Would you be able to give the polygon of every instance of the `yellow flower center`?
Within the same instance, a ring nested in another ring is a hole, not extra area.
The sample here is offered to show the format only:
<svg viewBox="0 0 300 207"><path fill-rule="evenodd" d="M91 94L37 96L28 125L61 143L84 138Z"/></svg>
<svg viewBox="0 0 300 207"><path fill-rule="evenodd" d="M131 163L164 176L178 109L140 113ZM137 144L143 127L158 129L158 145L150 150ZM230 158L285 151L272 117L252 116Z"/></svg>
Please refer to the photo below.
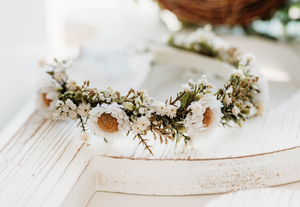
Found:
<svg viewBox="0 0 300 207"><path fill-rule="evenodd" d="M46 96L47 94L46 93L42 93L42 97L43 101L45 104L46 105L49 107L51 102L53 101L51 99L47 99Z"/></svg>
<svg viewBox="0 0 300 207"><path fill-rule="evenodd" d="M209 108L206 108L204 115L203 113L203 118L202 123L206 126L203 126L207 128L212 122L213 120L213 114L212 110L208 107Z"/></svg>
<svg viewBox="0 0 300 207"><path fill-rule="evenodd" d="M107 132L114 132L118 131L118 124L117 119L110 115L111 114L104 113L99 117L98 118L98 126L103 130Z"/></svg>

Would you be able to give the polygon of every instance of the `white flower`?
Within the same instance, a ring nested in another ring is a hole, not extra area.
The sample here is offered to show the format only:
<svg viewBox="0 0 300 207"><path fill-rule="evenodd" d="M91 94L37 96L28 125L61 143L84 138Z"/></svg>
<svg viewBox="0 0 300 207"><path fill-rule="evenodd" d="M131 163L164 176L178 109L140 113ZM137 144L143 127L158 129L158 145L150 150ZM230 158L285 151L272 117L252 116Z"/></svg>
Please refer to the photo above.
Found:
<svg viewBox="0 0 300 207"><path fill-rule="evenodd" d="M147 117L146 116L142 116L137 119L137 124L141 130L146 130L151 123Z"/></svg>
<svg viewBox="0 0 300 207"><path fill-rule="evenodd" d="M215 87L211 84L210 83L206 78L206 77L205 73L204 75L202 75L201 79L198 80L198 84L202 84L204 86L209 86L211 88Z"/></svg>
<svg viewBox="0 0 300 207"><path fill-rule="evenodd" d="M144 108L139 108L139 113L141 114L145 114L146 113L146 109Z"/></svg>
<svg viewBox="0 0 300 207"><path fill-rule="evenodd" d="M150 97L149 102L150 105L155 103L155 99L152 97Z"/></svg>
<svg viewBox="0 0 300 207"><path fill-rule="evenodd" d="M67 114L68 113L64 112L60 114L62 115L59 117L63 120L67 119Z"/></svg>
<svg viewBox="0 0 300 207"><path fill-rule="evenodd" d="M70 99L66 99L68 100L64 103L63 101L59 100L55 103L55 110L53 114L53 118L56 119L60 119L64 120L69 117L72 120L76 120L77 118L77 107Z"/></svg>
<svg viewBox="0 0 300 207"><path fill-rule="evenodd" d="M152 113L152 111L147 111L146 113L146 117L149 118L151 117Z"/></svg>
<svg viewBox="0 0 300 207"><path fill-rule="evenodd" d="M190 84L181 84L181 85L183 88L185 92L191 92L192 91L190 86L188 85Z"/></svg>
<svg viewBox="0 0 300 207"><path fill-rule="evenodd" d="M89 103L85 104L83 103L79 105L78 108L78 114L83 117L88 117L88 114L91 108L91 104Z"/></svg>
<svg viewBox="0 0 300 207"><path fill-rule="evenodd" d="M112 99L116 99L118 97L117 92L113 92L113 93L110 98Z"/></svg>
<svg viewBox="0 0 300 207"><path fill-rule="evenodd" d="M55 72L64 72L68 69L66 68L69 68L71 64L69 63L60 62L56 62L55 67L55 69L56 67Z"/></svg>
<svg viewBox="0 0 300 207"><path fill-rule="evenodd" d="M90 139L90 135L88 133L84 132L83 131L80 135L79 139L83 142L83 143L88 144L88 143Z"/></svg>
<svg viewBox="0 0 300 207"><path fill-rule="evenodd" d="M53 119L60 119L61 113L62 112L56 111L53 113Z"/></svg>
<svg viewBox="0 0 300 207"><path fill-rule="evenodd" d="M41 78L40 77L39 88L37 94L36 104L37 108L41 111L43 116L46 118L51 118L55 108L55 104L58 99L59 92L56 92L56 88L60 87L60 85L48 74L43 74Z"/></svg>
<svg viewBox="0 0 300 207"><path fill-rule="evenodd" d="M232 113L236 116L240 113L240 109L235 105L232 109Z"/></svg>
<svg viewBox="0 0 300 207"><path fill-rule="evenodd" d="M146 93L144 93L142 97L143 99L143 103L148 103L150 99L149 95Z"/></svg>
<svg viewBox="0 0 300 207"><path fill-rule="evenodd" d="M105 96L106 98L110 97L113 93L113 89L110 87L108 87L105 92Z"/></svg>
<svg viewBox="0 0 300 207"><path fill-rule="evenodd" d="M110 103L111 102L111 98L106 98L106 102Z"/></svg>
<svg viewBox="0 0 300 207"><path fill-rule="evenodd" d="M60 109L64 112L68 113L70 110L70 108L66 105L64 105L60 108L58 109Z"/></svg>
<svg viewBox="0 0 300 207"><path fill-rule="evenodd" d="M65 80L67 78L67 74L64 72L55 72L54 75L55 80L59 81L57 82L62 82L64 78Z"/></svg>
<svg viewBox="0 0 300 207"><path fill-rule="evenodd" d="M104 102L105 98L102 92L101 94L100 92L99 97L102 102L103 100Z"/></svg>
<svg viewBox="0 0 300 207"><path fill-rule="evenodd" d="M191 79L189 79L189 83L193 85L195 84L193 80Z"/></svg>
<svg viewBox="0 0 300 207"><path fill-rule="evenodd" d="M167 105L166 109L166 113L170 118L174 118L176 115L177 109L178 108L172 105Z"/></svg>
<svg viewBox="0 0 300 207"><path fill-rule="evenodd" d="M164 116L162 115L166 115L167 111L167 105L166 107L165 103L161 102L156 102L153 106L154 111L159 115Z"/></svg>
<svg viewBox="0 0 300 207"><path fill-rule="evenodd" d="M64 104L64 102L60 100L57 100L57 102L55 104L56 107L62 107Z"/></svg>
<svg viewBox="0 0 300 207"><path fill-rule="evenodd" d="M243 55L242 58L241 62L246 66L247 65L251 65L249 66L256 64L256 58L254 54L250 53L247 53Z"/></svg>
<svg viewBox="0 0 300 207"><path fill-rule="evenodd" d="M188 108L188 109L192 109L192 115L190 112L184 121L184 126L186 127L188 135L195 141L207 138L215 131L219 124L223 115L220 108L221 107L221 103L212 95L205 95L203 98L196 102L193 102Z"/></svg>
<svg viewBox="0 0 300 207"><path fill-rule="evenodd" d="M234 75L240 78L244 78L245 76L243 71L239 69L233 69L233 73L236 74Z"/></svg>
<svg viewBox="0 0 300 207"><path fill-rule="evenodd" d="M131 126L131 130L133 134L142 134L143 133L138 124L136 123L135 123Z"/></svg>
<svg viewBox="0 0 300 207"><path fill-rule="evenodd" d="M77 83L77 79L70 79L72 78L68 79L68 83L67 81L69 89L71 90L75 90L77 85L79 85Z"/></svg>
<svg viewBox="0 0 300 207"><path fill-rule="evenodd" d="M90 121L89 119L88 126L89 126L91 131L97 135L98 137L105 138L112 140L116 139L123 138L129 130L130 128L130 124L129 119L125 112L123 111L122 106L114 102L115 103L109 104L111 105L106 104L102 104L101 107L99 104L89 112L90 116ZM99 120L104 117L108 117L110 119L108 120L103 120L103 122L99 121ZM105 125L105 121L110 121L109 124L111 125ZM117 127L115 131L115 128L112 127Z"/></svg>
<svg viewBox="0 0 300 207"><path fill-rule="evenodd" d="M77 113L74 111L70 111L68 114L69 118L72 120L76 120L77 118Z"/></svg>
<svg viewBox="0 0 300 207"><path fill-rule="evenodd" d="M232 100L228 95L227 93L226 95L223 101L224 101L227 106L231 104L232 102Z"/></svg>
<svg viewBox="0 0 300 207"><path fill-rule="evenodd" d="M70 110L76 110L77 108L77 106L69 99L67 99L65 103L66 105L67 106L68 106Z"/></svg>

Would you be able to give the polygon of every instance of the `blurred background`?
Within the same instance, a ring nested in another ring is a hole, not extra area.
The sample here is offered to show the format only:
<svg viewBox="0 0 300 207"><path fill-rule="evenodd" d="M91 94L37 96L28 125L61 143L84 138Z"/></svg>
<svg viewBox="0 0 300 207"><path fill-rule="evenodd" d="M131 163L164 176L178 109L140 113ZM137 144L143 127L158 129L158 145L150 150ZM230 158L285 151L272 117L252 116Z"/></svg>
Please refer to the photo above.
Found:
<svg viewBox="0 0 300 207"><path fill-rule="evenodd" d="M275 100L275 104L287 98L299 88L299 79L298 75L300 47L300 5L298 1L275 0L271 1L248 0L237 0L231 1L217 0L213 1L193 0L84 0L0 0L0 61L1 65L0 74L1 95L2 99L0 111L0 132L26 103L34 100L36 85L36 81L40 67L45 62L51 61L55 58L62 60L68 58L78 58L71 73L83 80L90 79L95 86L102 87L112 85L122 93L130 87L140 88L145 87L151 92L150 85L156 85L156 89L161 87L151 72L151 56L148 52L151 42L160 40L163 35L172 32L188 32L208 23L212 24L215 31L232 44L239 47L242 52L249 52L258 53L258 61L264 65L264 72L270 81L271 93L281 94L280 98ZM196 74L190 73L177 81L181 82ZM173 87L172 82L163 80L166 86ZM178 70L177 77L181 76L182 70ZM154 93L153 96L160 97Z"/></svg>

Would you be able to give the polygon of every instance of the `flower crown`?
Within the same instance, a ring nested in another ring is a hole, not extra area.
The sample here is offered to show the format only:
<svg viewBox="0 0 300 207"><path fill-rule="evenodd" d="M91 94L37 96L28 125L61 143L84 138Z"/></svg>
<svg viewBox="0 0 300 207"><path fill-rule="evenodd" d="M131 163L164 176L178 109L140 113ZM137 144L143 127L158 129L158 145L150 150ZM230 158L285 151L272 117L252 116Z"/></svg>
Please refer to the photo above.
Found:
<svg viewBox="0 0 300 207"><path fill-rule="evenodd" d="M175 34L168 39L168 45L178 48L191 51L210 56L229 63L236 67L229 78L228 83L221 88L217 89L207 80L205 75L196 82L189 80L187 84L182 84L183 90L177 93L175 97L171 97L164 102L157 101L148 95L145 90L137 91L131 88L127 94L123 95L109 87L105 91L89 87L89 81L85 81L81 86L75 80L68 77L67 70L70 66L65 62L56 62L52 65L48 65L48 70L43 77L41 86L38 91L37 102L37 107L42 110L44 115L49 118L64 120L79 120L79 125L82 129L82 139L85 143L89 140L88 131L107 141L123 138L128 133L134 133L134 139L138 138L145 147L152 154L151 148L148 144L148 139L144 136L149 133L153 133L153 139L159 139L161 143L166 143L170 140L178 142L183 138L186 145L210 136L220 126L229 126L234 123L241 126L241 122L254 115L261 114L268 88L266 80L262 77L254 56L249 54L239 57L236 49L229 47L207 27L200 29L186 37L179 40Z"/></svg>

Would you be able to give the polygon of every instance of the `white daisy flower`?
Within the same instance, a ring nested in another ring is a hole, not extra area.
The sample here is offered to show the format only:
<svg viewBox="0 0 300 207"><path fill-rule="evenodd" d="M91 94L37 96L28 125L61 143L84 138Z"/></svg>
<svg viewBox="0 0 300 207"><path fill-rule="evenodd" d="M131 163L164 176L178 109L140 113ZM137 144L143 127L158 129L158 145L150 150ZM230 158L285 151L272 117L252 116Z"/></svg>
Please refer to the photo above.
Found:
<svg viewBox="0 0 300 207"><path fill-rule="evenodd" d="M79 137L80 141L81 141L85 144L88 144L90 139L90 134L86 133L87 132L82 132Z"/></svg>
<svg viewBox="0 0 300 207"><path fill-rule="evenodd" d="M178 108L172 105L167 105L166 110L167 113L166 113L170 118L174 118L176 115L177 109Z"/></svg>
<svg viewBox="0 0 300 207"><path fill-rule="evenodd" d="M67 80L69 81L67 82L68 84L69 89L71 90L75 90L77 85L79 85L77 83L77 79L71 78Z"/></svg>
<svg viewBox="0 0 300 207"><path fill-rule="evenodd" d="M240 114L240 109L235 105L232 109L232 113L236 116L238 116L239 112Z"/></svg>
<svg viewBox="0 0 300 207"><path fill-rule="evenodd" d="M188 115L184 121L184 126L186 127L188 135L195 141L210 137L212 133L216 130L220 122L223 115L220 108L221 107L221 103L212 95L207 95L203 97L203 98L196 102L193 102L188 108L188 109L192 109L192 113L188 114Z"/></svg>
<svg viewBox="0 0 300 207"><path fill-rule="evenodd" d="M40 77L39 88L37 94L36 104L37 108L41 111L43 116L46 118L51 118L55 108L55 104L58 99L59 92L56 92L56 88L60 87L60 85L48 74L43 74L41 78Z"/></svg>
<svg viewBox="0 0 300 207"><path fill-rule="evenodd" d="M137 124L141 130L146 130L151 123L147 117L146 116L142 116L137 119Z"/></svg>
<svg viewBox="0 0 300 207"><path fill-rule="evenodd" d="M131 128L131 132L134 134L142 134L143 132L140 128L140 127L137 123L133 123L135 124L132 124Z"/></svg>
<svg viewBox="0 0 300 207"><path fill-rule="evenodd" d="M183 88L185 92L191 92L192 91L190 86L188 85L190 84L181 84L181 85Z"/></svg>
<svg viewBox="0 0 300 207"><path fill-rule="evenodd" d="M91 104L89 103L85 104L83 103L79 105L78 108L78 114L83 117L88 117L88 114L91 108Z"/></svg>
<svg viewBox="0 0 300 207"><path fill-rule="evenodd" d="M227 93L226 95L223 101L224 101L227 106L231 104L232 102L232 100L228 95Z"/></svg>
<svg viewBox="0 0 300 207"><path fill-rule="evenodd" d="M157 101L153 106L154 106L154 110L157 114L162 116L165 115L166 115L167 111L167 106L164 104L166 103L160 102Z"/></svg>
<svg viewBox="0 0 300 207"><path fill-rule="evenodd" d="M129 130L130 128L130 124L129 119L125 112L123 111L122 106L114 102L115 103L113 103L109 105L105 104L99 105L99 104L89 112L90 116L90 121L89 119L88 126L89 126L91 131L97 135L98 137L105 138L112 140L123 138Z"/></svg>

